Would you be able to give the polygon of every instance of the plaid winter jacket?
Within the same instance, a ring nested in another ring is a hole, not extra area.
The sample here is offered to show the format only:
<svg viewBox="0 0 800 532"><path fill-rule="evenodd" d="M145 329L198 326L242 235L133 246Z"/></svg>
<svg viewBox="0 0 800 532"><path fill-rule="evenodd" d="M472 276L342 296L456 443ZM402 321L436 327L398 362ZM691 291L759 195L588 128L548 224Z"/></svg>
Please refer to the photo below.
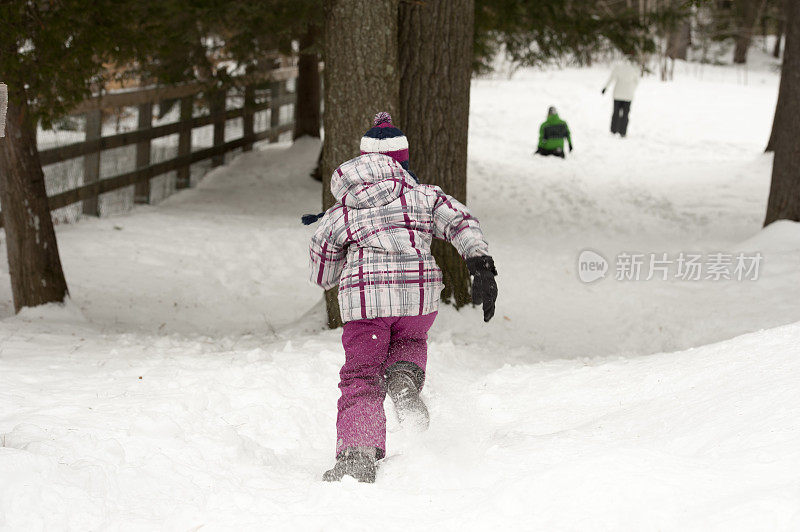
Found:
<svg viewBox="0 0 800 532"><path fill-rule="evenodd" d="M465 206L443 192L439 187L418 184L392 157L371 153L362 155L344 163L333 173L330 189L337 201L325 214L311 241L310 250L311 281L326 289L339 285L338 298L343 322L368 318L423 315L436 311L442 287L442 274L429 250L433 237L450 241L464 258L488 254L488 247L478 221L472 217Z"/></svg>

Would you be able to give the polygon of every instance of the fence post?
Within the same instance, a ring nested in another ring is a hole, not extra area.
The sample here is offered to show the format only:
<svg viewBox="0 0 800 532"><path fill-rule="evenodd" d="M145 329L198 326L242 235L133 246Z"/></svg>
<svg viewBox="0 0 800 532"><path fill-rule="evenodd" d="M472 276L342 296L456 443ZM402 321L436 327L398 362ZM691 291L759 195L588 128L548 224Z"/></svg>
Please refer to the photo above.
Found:
<svg viewBox="0 0 800 532"><path fill-rule="evenodd" d="M278 129L280 125L280 100L284 93L285 81L275 81L270 84L270 127L269 142L273 143L278 141L279 133Z"/></svg>
<svg viewBox="0 0 800 532"><path fill-rule="evenodd" d="M145 167L149 165L151 161L151 139L147 139L136 144L136 169ZM152 126L153 107L151 102L138 105L138 130L149 130ZM139 204L146 204L150 203L150 181L147 180L136 183L134 193L134 203Z"/></svg>
<svg viewBox="0 0 800 532"><path fill-rule="evenodd" d="M100 173L100 160L101 152L99 150L84 156L84 166L83 181L84 185L91 184L97 185ZM97 139L102 136L102 109L97 109L86 112L85 140L88 141ZM83 214L93 216L99 216L99 190L97 187L92 197L83 201Z"/></svg>
<svg viewBox="0 0 800 532"><path fill-rule="evenodd" d="M180 118L181 126L179 134L178 151L178 157L189 155L191 151L192 129L191 125L193 110L193 96L187 96L180 99ZM176 174L176 189L182 189L190 187L190 163L178 168Z"/></svg>
<svg viewBox="0 0 800 532"><path fill-rule="evenodd" d="M251 139L254 135L254 116L253 109L255 106L255 90L253 85L246 85L244 92L243 125L243 137L246 139ZM251 151L253 147L253 144L252 140L247 140L243 146L243 152Z"/></svg>
<svg viewBox="0 0 800 532"><path fill-rule="evenodd" d="M224 114L226 110L226 102L227 90L223 90L211 96L211 108L210 110L212 114L222 114L214 119L213 124L213 146L216 147L225 143L225 130L226 120ZM212 156L212 168L219 166L224 164L225 156L225 152Z"/></svg>

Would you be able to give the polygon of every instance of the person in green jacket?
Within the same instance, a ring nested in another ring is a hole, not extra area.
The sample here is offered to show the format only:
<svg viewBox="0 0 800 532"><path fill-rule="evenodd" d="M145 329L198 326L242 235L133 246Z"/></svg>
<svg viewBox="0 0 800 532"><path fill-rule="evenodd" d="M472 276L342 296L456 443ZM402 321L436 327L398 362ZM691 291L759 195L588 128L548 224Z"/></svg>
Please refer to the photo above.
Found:
<svg viewBox="0 0 800 532"><path fill-rule="evenodd" d="M564 139L567 139L570 153L573 149L570 132L567 123L559 117L556 108L552 106L548 108L548 115L546 120L541 124L539 132L539 141L536 153L547 156L554 155L563 158L565 157L564 148Z"/></svg>

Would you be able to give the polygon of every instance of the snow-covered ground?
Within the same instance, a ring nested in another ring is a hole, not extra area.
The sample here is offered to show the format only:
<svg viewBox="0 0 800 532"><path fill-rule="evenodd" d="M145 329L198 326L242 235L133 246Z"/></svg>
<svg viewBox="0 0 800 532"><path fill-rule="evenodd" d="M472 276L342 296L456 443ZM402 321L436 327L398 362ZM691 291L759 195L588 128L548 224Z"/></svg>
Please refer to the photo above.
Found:
<svg viewBox="0 0 800 532"><path fill-rule="evenodd" d="M0 474L0 529L219 530L515 529L562 530L798 530L800 516L800 225L783 221L762 231L772 158L761 153L771 126L778 76L766 70L749 72L746 86L733 68L679 66L673 83L644 79L633 107L628 139L609 135L610 100L600 95L606 68L524 71L511 78L473 81L468 200L483 224L500 272L498 316L484 325L477 309L443 309L431 335L426 395L432 414L431 430L421 435L406 434L390 419L388 453L374 485L322 483L319 476L333 461L338 372L343 359L338 332L323 330L320 292L306 282L307 241L313 229L300 226L299 214L317 211L320 187L306 176L317 156L314 141L268 146L211 172L198 187L127 214L58 227L59 246L73 300L65 307L40 307L12 317L9 282L0 278ZM679 280L634 281L616 281L615 263L620 254L762 254L758 280ZM556 105L572 129L576 151L564 161L531 157L538 125L549 105ZM607 277L588 285L577 279L577 255L588 247L610 261Z"/></svg>

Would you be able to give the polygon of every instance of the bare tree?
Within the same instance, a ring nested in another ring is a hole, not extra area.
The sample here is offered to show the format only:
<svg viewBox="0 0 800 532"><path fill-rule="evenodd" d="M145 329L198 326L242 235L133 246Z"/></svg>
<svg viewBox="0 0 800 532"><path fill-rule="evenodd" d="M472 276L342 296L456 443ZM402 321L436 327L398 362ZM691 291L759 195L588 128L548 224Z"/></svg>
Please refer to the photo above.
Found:
<svg viewBox="0 0 800 532"><path fill-rule="evenodd" d="M779 219L786 219L800 221L800 144L797 140L800 136L800 59L800 5L795 1L788 1L786 5L786 39L776 115L773 127L774 160L771 185L765 221L765 225Z"/></svg>
<svg viewBox="0 0 800 532"><path fill-rule="evenodd" d="M467 197L467 140L469 117L470 86L473 52L474 0L450 0L430 2L405 2L400 5L399 17L400 97L400 125L410 142L410 166L422 182L439 185L449 194L465 204ZM443 299L459 307L470 302L469 275L463 260L449 243L435 241L432 247L433 254L444 275L445 287L442 294Z"/></svg>
<svg viewBox="0 0 800 532"><path fill-rule="evenodd" d="M371 127L374 114L379 111L388 111L395 117L398 109L399 87L397 44L397 18L398 0L324 0L325 34L324 58L325 102L324 120L325 132L322 161L323 189L323 209L333 206L334 199L330 191L330 176L338 165L358 155L360 140L366 130ZM341 324L335 288L326 292L328 315L328 325L332 328Z"/></svg>

